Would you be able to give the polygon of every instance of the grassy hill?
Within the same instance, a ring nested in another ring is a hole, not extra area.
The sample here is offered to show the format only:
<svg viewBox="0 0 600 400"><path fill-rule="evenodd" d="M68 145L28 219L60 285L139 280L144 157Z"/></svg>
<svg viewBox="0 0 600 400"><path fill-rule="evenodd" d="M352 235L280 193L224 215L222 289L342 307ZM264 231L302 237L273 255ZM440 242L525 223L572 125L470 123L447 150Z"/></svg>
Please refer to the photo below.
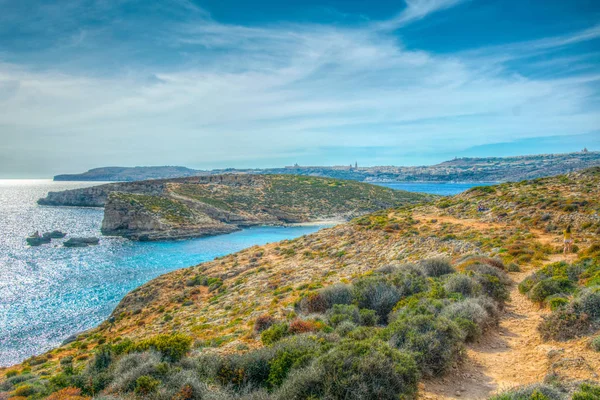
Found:
<svg viewBox="0 0 600 400"><path fill-rule="evenodd" d="M104 324L78 336L75 341L8 370L0 389L16 395L21 390L35 398L59 389L90 395L104 391L120 398L314 399L409 398L413 397L483 399L505 388L528 384L497 399L591 399L598 387L581 385L582 380L595 381L600 373L600 355L590 344L599 331L600 209L599 205L600 167L566 175L471 190L459 196L378 211L299 239L250 248L228 256L161 276L127 295ZM575 253L562 255L562 231L569 222L574 227ZM552 386L529 385L546 380Z"/></svg>

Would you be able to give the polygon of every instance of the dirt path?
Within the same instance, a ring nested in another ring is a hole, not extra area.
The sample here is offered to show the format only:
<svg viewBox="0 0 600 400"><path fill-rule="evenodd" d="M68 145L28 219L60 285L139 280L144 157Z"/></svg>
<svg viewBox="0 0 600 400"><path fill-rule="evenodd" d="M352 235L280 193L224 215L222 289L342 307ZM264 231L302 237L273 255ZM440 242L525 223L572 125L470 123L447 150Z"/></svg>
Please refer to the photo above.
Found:
<svg viewBox="0 0 600 400"><path fill-rule="evenodd" d="M529 300L518 291L517 284L533 271L531 267L522 272L509 274L514 283L511 289L511 300L501 318L499 329L488 333L476 343L468 346L465 359L448 374L444 377L427 381L422 384L419 398L431 400L454 399L464 399L483 400L498 392L520 385L542 382L556 359L552 358L555 353L560 357L573 358L581 357L593 368L579 365L574 366L576 376L580 379L593 378L595 374L600 375L600 356L587 348L587 338L565 343L551 343L542 341L537 329L539 323L548 310L542 309ZM435 218L439 221L481 228L493 226L479 221L465 220L444 216ZM557 242L556 237L536 230L536 240L545 243ZM552 255L547 263L565 259L563 255ZM568 260L573 261L571 255Z"/></svg>

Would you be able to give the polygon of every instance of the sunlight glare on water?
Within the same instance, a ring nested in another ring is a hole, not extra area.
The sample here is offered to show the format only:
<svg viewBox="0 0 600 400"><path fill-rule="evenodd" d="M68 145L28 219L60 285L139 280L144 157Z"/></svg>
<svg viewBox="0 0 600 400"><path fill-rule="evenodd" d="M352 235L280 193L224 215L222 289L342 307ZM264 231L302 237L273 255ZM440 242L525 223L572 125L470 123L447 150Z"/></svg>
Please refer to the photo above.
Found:
<svg viewBox="0 0 600 400"><path fill-rule="evenodd" d="M52 244L39 247L28 247L24 239L35 230L42 232L58 229L72 236L98 236L104 211L96 208L50 207L38 206L35 201L49 192L90 186L98 183L80 182L54 182L47 180L0 180L0 366L12 365L30 356L49 350L71 335L93 327L108 317L114 308L127 292L164 273L192 265L257 244L265 244L314 232L324 226L260 227L245 230L228 235L182 241L147 243L132 242L121 238L102 237L99 246L84 248L66 248L61 245L62 240L53 240Z"/></svg>

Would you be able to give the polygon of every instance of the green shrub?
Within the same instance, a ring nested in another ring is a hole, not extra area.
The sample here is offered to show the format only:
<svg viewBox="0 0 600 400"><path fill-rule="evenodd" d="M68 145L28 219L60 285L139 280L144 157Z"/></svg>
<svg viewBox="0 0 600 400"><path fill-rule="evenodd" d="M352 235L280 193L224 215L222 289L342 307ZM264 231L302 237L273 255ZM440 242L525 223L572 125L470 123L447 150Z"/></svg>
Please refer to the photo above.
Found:
<svg viewBox="0 0 600 400"><path fill-rule="evenodd" d="M142 396L146 396L156 391L161 382L160 381L149 376L144 375L139 377L136 381L134 392L138 395Z"/></svg>
<svg viewBox="0 0 600 400"><path fill-rule="evenodd" d="M18 371L16 370L10 370L5 372L5 378L11 378L18 375Z"/></svg>
<svg viewBox="0 0 600 400"><path fill-rule="evenodd" d="M487 311L474 299L469 299L464 301L452 304L443 310L442 315L456 322L461 329L463 330L465 339L471 341L479 337L484 329L492 326L497 322L492 315L489 315Z"/></svg>
<svg viewBox="0 0 600 400"><path fill-rule="evenodd" d="M421 269L415 266L404 266L399 268L399 270L391 276L391 283L398 288L401 297L407 297L419 293L427 291L428 287L428 282Z"/></svg>
<svg viewBox="0 0 600 400"><path fill-rule="evenodd" d="M490 400L566 400L566 396L558 390L551 386L545 385L536 384L532 385L526 386L516 388L490 398Z"/></svg>
<svg viewBox="0 0 600 400"><path fill-rule="evenodd" d="M504 272L492 267L486 265L476 264L477 265L468 266L467 269L468 273L482 289L483 294L501 303L505 302L510 298L508 286L510 284L510 280Z"/></svg>
<svg viewBox="0 0 600 400"><path fill-rule="evenodd" d="M575 312L571 306L559 309L553 312L548 316L544 317L543 320L538 327L538 330L544 340L550 340L563 341L568 340L588 334L592 330L592 325L588 317L579 313Z"/></svg>
<svg viewBox="0 0 600 400"><path fill-rule="evenodd" d="M363 326L370 326L368 327L376 326L379 318L374 310L365 309L361 309L359 310L360 318L360 324Z"/></svg>
<svg viewBox="0 0 600 400"><path fill-rule="evenodd" d="M287 336L289 332L289 326L285 323L276 323L261 333L261 340L264 345L270 345L278 341Z"/></svg>
<svg viewBox="0 0 600 400"><path fill-rule="evenodd" d="M270 347L257 350L242 354L233 354L224 357L217 375L218 380L222 385L231 386L238 390L248 387L267 387L270 371L270 364L274 357L275 352Z"/></svg>
<svg viewBox="0 0 600 400"><path fill-rule="evenodd" d="M600 386L596 385L586 384L582 384L578 390L573 394L572 400L596 400L600 399Z"/></svg>
<svg viewBox="0 0 600 400"><path fill-rule="evenodd" d="M110 365L112 361L113 356L112 355L112 349L106 345L102 345L97 348L95 352L94 357L90 363L89 367L92 371L99 372L107 369Z"/></svg>
<svg viewBox="0 0 600 400"><path fill-rule="evenodd" d="M470 297L476 295L480 289L476 283L469 277L463 274L451 274L448 278L444 284L444 289L449 293L458 293L465 297Z"/></svg>
<svg viewBox="0 0 600 400"><path fill-rule="evenodd" d="M596 321L600 321L600 286L595 288L588 288L581 291L576 297L573 302L573 306L578 312L586 314L591 320Z"/></svg>
<svg viewBox="0 0 600 400"><path fill-rule="evenodd" d="M149 376L157 379L165 373L162 361L162 357L159 353L153 352L144 352L142 353L131 353L123 356L115 362L113 374L114 378L108 385L109 392L132 392L136 389L137 383L137 379L143 376Z"/></svg>
<svg viewBox="0 0 600 400"><path fill-rule="evenodd" d="M462 334L456 324L446 318L432 315L403 315L388 326L384 332L384 337L389 339L391 344L399 349L407 351L414 355L417 364L424 374L434 376L445 372L457 358L462 348Z"/></svg>
<svg viewBox="0 0 600 400"><path fill-rule="evenodd" d="M323 398L324 390L325 392L323 377L324 375L323 366L312 365L305 368L291 371L286 379L278 390L274 393L273 398L276 400L307 400Z"/></svg>
<svg viewBox="0 0 600 400"><path fill-rule="evenodd" d="M356 324L350 321L343 321L337 326L335 330L341 337L345 337L347 336L358 327Z"/></svg>
<svg viewBox="0 0 600 400"><path fill-rule="evenodd" d="M600 336L596 336L598 337L593 338L590 343L591 348L597 352L600 352Z"/></svg>
<svg viewBox="0 0 600 400"><path fill-rule="evenodd" d="M325 301L327 305L327 308L330 308L337 304L351 304L353 300L353 290L351 285L339 283L324 288L319 291L319 293Z"/></svg>
<svg viewBox="0 0 600 400"><path fill-rule="evenodd" d="M18 386L17 386L13 393L14 396L17 397L19 396L26 397L36 394L36 389L33 385L27 384L23 384Z"/></svg>
<svg viewBox="0 0 600 400"><path fill-rule="evenodd" d="M316 356L320 349L319 344L313 339L300 336L295 336L280 342L274 347L275 354L274 358L270 361L270 369L267 381L270 387L279 387L285 380L291 370L307 366L312 359Z"/></svg>
<svg viewBox="0 0 600 400"><path fill-rule="evenodd" d="M383 277L365 277L354 282L354 295L360 308L370 309L375 311L383 323L387 322L388 315L401 298L401 292Z"/></svg>
<svg viewBox="0 0 600 400"><path fill-rule="evenodd" d="M555 311L568 305L570 301L566 298L558 295L555 296L551 296L546 298L546 301L552 311Z"/></svg>
<svg viewBox="0 0 600 400"><path fill-rule="evenodd" d="M333 308L327 311L327 317L329 324L335 327L342 322L349 321L359 325L360 322L360 313L358 307L354 305L349 305L335 304Z"/></svg>
<svg viewBox="0 0 600 400"><path fill-rule="evenodd" d="M345 341L318 359L317 364L322 370L322 375L324 398L339 399L392 399L396 400L403 397L411 397L416 393L418 374L415 363L410 355L394 349L387 344L377 340L369 340L367 341Z"/></svg>
<svg viewBox="0 0 600 400"><path fill-rule="evenodd" d="M422 270L426 276L433 277L438 277L455 272L451 265L450 261L447 258L437 257L421 261L419 265Z"/></svg>
<svg viewBox="0 0 600 400"><path fill-rule="evenodd" d="M136 349L141 351L150 350L156 350L162 355L165 360L172 362L178 361L190 351L192 342L191 338L182 334L177 333L173 334L163 334L141 341L136 345Z"/></svg>
<svg viewBox="0 0 600 400"><path fill-rule="evenodd" d="M550 296L563 293L571 293L574 289L574 285L571 281L564 277L554 277L540 281L535 284L528 293L528 297L533 301L538 303L542 303Z"/></svg>

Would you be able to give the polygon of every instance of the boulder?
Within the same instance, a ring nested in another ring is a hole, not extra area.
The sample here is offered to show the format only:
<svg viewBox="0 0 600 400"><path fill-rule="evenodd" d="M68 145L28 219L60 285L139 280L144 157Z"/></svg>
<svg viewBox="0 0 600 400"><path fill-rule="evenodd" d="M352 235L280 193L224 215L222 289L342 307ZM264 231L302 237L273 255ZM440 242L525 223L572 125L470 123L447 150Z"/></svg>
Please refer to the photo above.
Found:
<svg viewBox="0 0 600 400"><path fill-rule="evenodd" d="M69 239L62 244L66 247L86 247L90 245L98 245L99 243L99 239L94 237L81 237L79 238L75 237Z"/></svg>
<svg viewBox="0 0 600 400"><path fill-rule="evenodd" d="M28 245L33 246L39 246L43 244L47 244L51 242L51 238L50 237L42 236L37 231L30 236L26 238Z"/></svg>
<svg viewBox="0 0 600 400"><path fill-rule="evenodd" d="M51 232L47 232L42 235L45 238L56 239L60 239L65 237L66 235L67 234L57 230L55 230Z"/></svg>

